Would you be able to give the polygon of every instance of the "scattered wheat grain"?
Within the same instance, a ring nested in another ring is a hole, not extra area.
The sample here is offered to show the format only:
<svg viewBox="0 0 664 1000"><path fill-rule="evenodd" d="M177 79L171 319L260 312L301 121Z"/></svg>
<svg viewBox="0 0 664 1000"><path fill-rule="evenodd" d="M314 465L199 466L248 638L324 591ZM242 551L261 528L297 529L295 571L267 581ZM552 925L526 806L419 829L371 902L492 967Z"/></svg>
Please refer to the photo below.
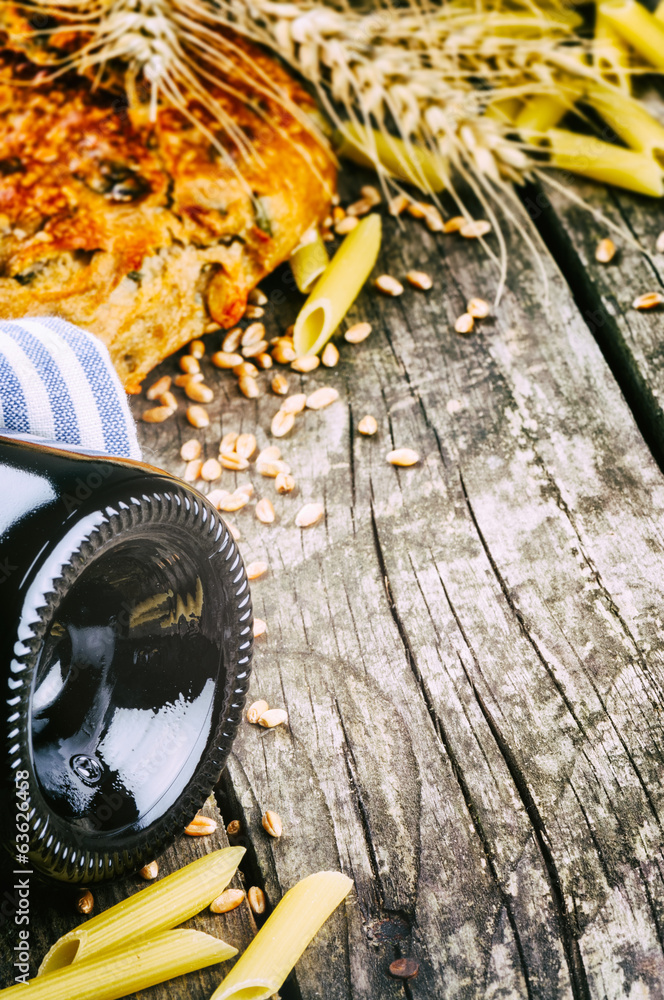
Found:
<svg viewBox="0 0 664 1000"><path fill-rule="evenodd" d="M328 406L339 398L339 393L337 389L332 387L326 386L316 390L306 398L306 405L308 409L319 410Z"/></svg>
<svg viewBox="0 0 664 1000"><path fill-rule="evenodd" d="M390 275L384 274L375 279L374 283L374 287L383 294L395 297L399 296L403 293L404 289L403 285L397 279Z"/></svg>
<svg viewBox="0 0 664 1000"><path fill-rule="evenodd" d="M246 713L246 718L249 723L257 725L259 717L270 708L266 700L261 699L254 702L248 709Z"/></svg>
<svg viewBox="0 0 664 1000"><path fill-rule="evenodd" d="M295 414L289 413L279 410L272 419L271 426L271 432L274 437L283 437L291 431L295 422Z"/></svg>
<svg viewBox="0 0 664 1000"><path fill-rule="evenodd" d="M247 576L250 581L257 579L265 575L268 569L267 563L260 561L255 561L247 565L246 570Z"/></svg>
<svg viewBox="0 0 664 1000"><path fill-rule="evenodd" d="M323 504L319 503L308 503L303 506L296 516L295 521L296 526L302 528L310 527L319 522L324 515L325 511Z"/></svg>
<svg viewBox="0 0 664 1000"><path fill-rule="evenodd" d="M473 331L474 325L474 317L469 313L463 313L456 320L454 326L455 331L460 334L467 334Z"/></svg>
<svg viewBox="0 0 664 1000"><path fill-rule="evenodd" d="M191 425L199 429L209 426L210 421L208 413L199 405L193 405L187 408L186 413L187 419Z"/></svg>
<svg viewBox="0 0 664 1000"><path fill-rule="evenodd" d="M281 837L283 830L281 818L277 813L271 810L266 810L262 817L262 826L269 835L275 838Z"/></svg>
<svg viewBox="0 0 664 1000"><path fill-rule="evenodd" d="M417 464L420 460L419 454L415 451L408 448L400 448L389 452L386 456L387 461L394 466L407 467Z"/></svg>
<svg viewBox="0 0 664 1000"><path fill-rule="evenodd" d="M432 288L433 284L432 278L425 272L415 270L411 270L406 274L406 278L411 285L416 288L422 290L428 290Z"/></svg>
<svg viewBox="0 0 664 1000"><path fill-rule="evenodd" d="M378 425L376 419L371 415L366 415L358 422L358 429L359 433L365 436L372 436L378 431Z"/></svg>
<svg viewBox="0 0 664 1000"><path fill-rule="evenodd" d="M217 914L229 912L240 906L245 897L243 890L236 888L230 888L225 890L210 903L210 911Z"/></svg>
<svg viewBox="0 0 664 1000"><path fill-rule="evenodd" d="M270 500L266 498L262 498L256 505L255 513L258 520L265 524L270 524L274 522L275 518L275 514L273 506Z"/></svg>
<svg viewBox="0 0 664 1000"><path fill-rule="evenodd" d="M202 814L198 813L190 823L185 828L184 833L190 836L204 836L209 835L215 832L217 828L217 824L215 820Z"/></svg>
<svg viewBox="0 0 664 1000"><path fill-rule="evenodd" d="M170 376L165 375L152 384L146 391L146 396L147 400L152 401L156 400L164 393L170 389L172 380Z"/></svg>
<svg viewBox="0 0 664 1000"><path fill-rule="evenodd" d="M264 728L274 728L277 726L285 724L288 722L288 715L286 711L282 709L268 709L258 718L258 724Z"/></svg>

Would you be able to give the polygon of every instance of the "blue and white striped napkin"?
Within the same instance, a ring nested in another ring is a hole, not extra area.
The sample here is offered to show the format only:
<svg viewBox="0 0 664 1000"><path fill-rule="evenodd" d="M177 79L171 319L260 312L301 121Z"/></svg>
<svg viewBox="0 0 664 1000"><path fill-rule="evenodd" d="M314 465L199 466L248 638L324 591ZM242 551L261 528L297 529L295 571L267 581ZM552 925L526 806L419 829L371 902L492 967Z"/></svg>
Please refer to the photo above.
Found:
<svg viewBox="0 0 664 1000"><path fill-rule="evenodd" d="M141 456L134 421L128 406L125 392L113 367L106 346L94 336L57 317L0 321L0 433L35 437L45 442L58 443L83 450L140 460Z"/></svg>

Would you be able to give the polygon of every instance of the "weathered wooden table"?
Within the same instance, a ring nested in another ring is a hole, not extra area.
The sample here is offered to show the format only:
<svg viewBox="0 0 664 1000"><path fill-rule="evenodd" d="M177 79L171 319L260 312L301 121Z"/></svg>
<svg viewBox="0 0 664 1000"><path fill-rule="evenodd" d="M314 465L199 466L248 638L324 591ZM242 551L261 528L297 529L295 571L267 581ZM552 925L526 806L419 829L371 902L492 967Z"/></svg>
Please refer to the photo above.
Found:
<svg viewBox="0 0 664 1000"><path fill-rule="evenodd" d="M343 345L338 368L289 377L292 392L333 384L341 400L321 412L304 414L280 445L297 481L296 494L282 497L256 473L225 473L221 485L250 480L275 503L276 523L266 527L253 516L253 504L233 516L245 560L265 559L270 573L252 586L256 613L269 627L257 644L251 694L288 709L290 726L270 731L244 725L216 798L224 823L239 818L246 848L243 882L263 886L272 905L300 877L318 869L341 869L354 879L355 891L320 934L282 990L283 1000L435 1000L482 997L506 1000L653 1000L664 997L664 378L664 312L638 313L630 307L635 295L664 286L664 257L642 257L625 243L610 266L596 264L593 250L607 229L581 210L533 190L524 195L536 222L530 227L549 280L549 300L533 253L520 234L508 233L508 287L496 312L465 338L452 331L470 296L493 296L498 272L477 242L429 233L419 222L387 220L380 271L401 277L412 267L430 272L435 289L387 300L365 289L349 319L371 321L375 332L360 346ZM216 391L209 429L193 432L181 414L163 425L140 425L146 459L181 475L180 444L197 435L211 458L226 430L252 431L264 447L279 399L268 391L254 402L241 397L232 378L204 363L206 378ZM655 202L579 183L577 191L652 248L664 224L664 209ZM222 977L215 969L141 993L145 1000L206 1000ZM33 928L45 946L78 921L69 899L44 897ZM267 282L269 331L284 329L298 307L283 270ZM243 948L255 929L245 905L230 915L195 920ZM184 839L163 859L162 872L226 841L222 826L208 841ZM303 532L294 525L295 512L310 499L325 503L325 521ZM389 978L388 965L399 955L419 959L419 976L405 983ZM384 460L388 449L415 447L422 464L398 470ZM284 836L276 841L264 835L259 816L269 807L283 818ZM95 891L100 908L142 883L133 880ZM357 435L358 420L368 412L377 417L379 433L371 439ZM345 177L351 191L368 178L356 172ZM154 376L178 370L170 360ZM137 416L150 403L134 398Z"/></svg>

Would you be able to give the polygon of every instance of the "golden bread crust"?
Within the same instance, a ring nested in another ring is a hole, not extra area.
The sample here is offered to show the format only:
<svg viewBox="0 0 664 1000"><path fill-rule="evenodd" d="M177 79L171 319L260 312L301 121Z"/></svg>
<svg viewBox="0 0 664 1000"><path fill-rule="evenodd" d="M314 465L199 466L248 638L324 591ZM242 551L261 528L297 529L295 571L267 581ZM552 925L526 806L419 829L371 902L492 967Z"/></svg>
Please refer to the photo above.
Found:
<svg viewBox="0 0 664 1000"><path fill-rule="evenodd" d="M185 113L162 106L151 123L145 106L128 108L121 94L92 90L88 80L78 76L45 83L46 72L7 48L0 53L0 318L57 314L92 331L105 341L124 384L135 384L164 357L203 332L213 320L223 327L237 322L244 310L248 293L261 278L289 256L304 232L328 213L335 172L327 153L304 127L275 102L235 80L234 86L262 106L264 116L255 113L240 99L220 90L213 95L229 116L252 140L251 154L244 157L205 110L192 102ZM296 104L311 110L310 99L277 63L247 43L233 39L242 60L249 55ZM216 143L223 145L238 172L221 157ZM192 124L189 114L202 121L202 129Z"/></svg>

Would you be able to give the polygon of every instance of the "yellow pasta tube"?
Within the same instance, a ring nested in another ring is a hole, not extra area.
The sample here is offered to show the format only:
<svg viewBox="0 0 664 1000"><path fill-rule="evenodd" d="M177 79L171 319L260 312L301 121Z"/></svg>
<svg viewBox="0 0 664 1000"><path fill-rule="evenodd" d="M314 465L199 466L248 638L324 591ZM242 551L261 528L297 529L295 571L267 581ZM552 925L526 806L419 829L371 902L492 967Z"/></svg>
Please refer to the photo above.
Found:
<svg viewBox="0 0 664 1000"><path fill-rule="evenodd" d="M0 998L10 1000L19 996L25 1000L116 1000L172 978L227 960L237 954L237 949L210 935L195 930L171 930L156 935L136 944L127 944L125 949L104 953L72 966L68 966L0 991Z"/></svg>
<svg viewBox="0 0 664 1000"><path fill-rule="evenodd" d="M636 0L608 0L598 8L618 35L650 63L660 69L664 69L664 23L652 14Z"/></svg>
<svg viewBox="0 0 664 1000"><path fill-rule="evenodd" d="M664 127L645 108L638 100L609 89L591 85L588 89L586 100L625 143L633 149L651 153L664 167Z"/></svg>
<svg viewBox="0 0 664 1000"><path fill-rule="evenodd" d="M609 23L599 7L596 12L596 16L593 49L595 63L603 79L609 84L617 87L623 92L627 94L631 93L631 75L629 71L630 63L629 51L627 46Z"/></svg>
<svg viewBox="0 0 664 1000"><path fill-rule="evenodd" d="M234 874L245 851L242 847L231 847L212 852L159 881L154 883L87 921L59 939L48 952L40 966L38 976L77 963L87 962L90 956L116 949L131 941L144 938L174 927L199 912L223 891Z"/></svg>
<svg viewBox="0 0 664 1000"><path fill-rule="evenodd" d="M606 183L656 197L664 196L664 173L653 157L647 154L626 149L604 142L593 137L573 133L560 129L552 129L545 136L551 156L550 165Z"/></svg>
<svg viewBox="0 0 664 1000"><path fill-rule="evenodd" d="M660 0L660 2L657 7L655 11L655 17L663 22L664 22L664 0Z"/></svg>
<svg viewBox="0 0 664 1000"><path fill-rule="evenodd" d="M362 166L375 169L376 163L365 150L373 148L380 163L391 176L414 185L418 188L432 192L439 192L444 189L447 167L445 159L427 150L407 144L402 140L349 122L344 125L344 130L335 132L333 143L339 156L348 158Z"/></svg>
<svg viewBox="0 0 664 1000"><path fill-rule="evenodd" d="M300 244L291 255L290 264L296 284L300 292L308 293L315 282L328 266L329 260L326 248L317 229L313 228L305 234Z"/></svg>
<svg viewBox="0 0 664 1000"><path fill-rule="evenodd" d="M277 992L316 933L349 892L353 884L351 879L338 872L320 872L303 879L286 893L272 914L212 996L210 1000L264 1000Z"/></svg>
<svg viewBox="0 0 664 1000"><path fill-rule="evenodd" d="M294 347L298 357L318 353L333 334L356 298L375 264L380 246L382 229L380 216L374 213L364 217L345 239L324 273L315 285L297 318L294 327Z"/></svg>
<svg viewBox="0 0 664 1000"><path fill-rule="evenodd" d="M532 97L527 101L519 113L515 121L515 127L524 134L524 138L528 141L530 133L531 141L538 141L542 133L559 124L572 105L557 96L546 94L540 94Z"/></svg>

